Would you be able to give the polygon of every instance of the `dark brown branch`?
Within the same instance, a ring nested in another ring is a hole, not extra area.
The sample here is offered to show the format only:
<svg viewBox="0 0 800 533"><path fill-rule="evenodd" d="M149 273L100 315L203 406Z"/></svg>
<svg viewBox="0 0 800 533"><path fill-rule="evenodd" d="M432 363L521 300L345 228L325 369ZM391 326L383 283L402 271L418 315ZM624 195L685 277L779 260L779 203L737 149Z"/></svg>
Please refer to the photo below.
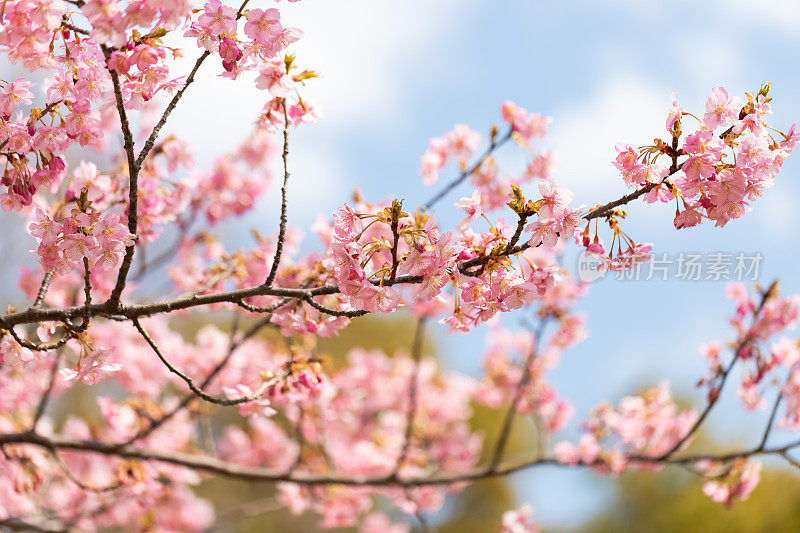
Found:
<svg viewBox="0 0 800 533"><path fill-rule="evenodd" d="M282 159L284 172L284 177L281 192L281 209L279 231L276 244L276 249L270 271L264 285L271 286L277 274L282 255L286 233L287 221L288 223L287 214L288 204L287 199L288 187L288 183L290 175L288 168L289 140L288 134L289 122L285 98L282 103L284 118Z"/></svg>
<svg viewBox="0 0 800 533"><path fill-rule="evenodd" d="M177 452L166 452L108 444L99 442L78 440L55 436L48 437L30 432L22 433L0 434L0 444L28 444L51 450L71 450L145 461L153 461L185 467L198 471L246 481L289 482L306 485L381 486L411 487L444 485L505 476L530 468L545 465L571 467L551 457L539 457L490 470L485 468L458 474L447 474L422 478L400 479L392 475L380 477L357 477L321 476L302 473L277 472L268 468L239 465L200 455ZM800 445L800 441L794 441L782 446L760 450L756 448L717 455L707 454L665 459L639 456L628 456L629 462L645 465L661 464L670 465L684 465L706 460L726 462L740 457L745 458L760 455L783 455ZM599 463L577 463L577 467L603 466Z"/></svg>
<svg viewBox="0 0 800 533"><path fill-rule="evenodd" d="M781 403L783 399L783 388L779 389L779 390L771 410L770 415L759 445L759 449L763 449L766 445L771 432ZM784 386L788 383L791 377L791 371L785 381Z"/></svg>
<svg viewBox="0 0 800 533"><path fill-rule="evenodd" d="M199 397L207 402L223 406L232 406L256 400L262 396L267 389L285 378L286 374L285 372L277 374L272 378L264 381L258 389L251 395L236 399L219 398L209 394L201 388L196 386L193 380L184 374L168 361L150 335L141 325L138 319L134 318L132 322L140 334L170 372L176 375L184 381L192 392Z"/></svg>
<svg viewBox="0 0 800 533"><path fill-rule="evenodd" d="M12 531L19 531L41 533L65 533L71 530L67 526L60 527L53 527L43 524L41 525L26 521L20 518L13 517L0 520L0 528L6 528Z"/></svg>
<svg viewBox="0 0 800 533"><path fill-rule="evenodd" d="M507 248L511 248L515 247L520 238L528 219L529 215L526 213L518 213L519 218L515 232L512 237L507 244Z"/></svg>
<svg viewBox="0 0 800 533"><path fill-rule="evenodd" d="M338 310L327 307L315 301L312 296L304 299L304 301L314 308L323 313L333 316L341 316L351 318L367 315L367 312L363 310Z"/></svg>
<svg viewBox="0 0 800 533"><path fill-rule="evenodd" d="M88 260L85 256L83 259L84 269L84 306L88 309L90 309L92 304L91 290L92 286L91 281L91 274ZM90 313L87 313L87 318Z"/></svg>
<svg viewBox="0 0 800 533"><path fill-rule="evenodd" d="M18 335L13 326L7 330L8 332L20 346L33 351L42 352L54 350L64 346L72 336L72 335L69 331L65 333L63 337L55 341L47 343L34 343Z"/></svg>
<svg viewBox="0 0 800 533"><path fill-rule="evenodd" d="M34 308L40 307L43 303L50 285L52 281L54 275L54 271L48 271L44 276L40 288L34 301L31 307Z"/></svg>
<svg viewBox="0 0 800 533"><path fill-rule="evenodd" d="M268 306L260 306L252 305L247 303L242 300L235 302L237 306L250 312L257 313L271 313L275 311L287 303L292 300L289 298L284 298L275 304Z"/></svg>
<svg viewBox="0 0 800 533"><path fill-rule="evenodd" d="M138 219L138 176L139 166L136 161L134 153L134 142L121 90L119 75L115 69L108 67L108 63L111 57L111 50L103 45L107 68L112 80L114 95L124 141L124 149L127 157L129 180L128 209L128 230L132 235L137 235ZM126 249L116 282L107 303L108 309L116 309L119 305L122 292L125 286L128 272L132 263L136 244L131 244Z"/></svg>

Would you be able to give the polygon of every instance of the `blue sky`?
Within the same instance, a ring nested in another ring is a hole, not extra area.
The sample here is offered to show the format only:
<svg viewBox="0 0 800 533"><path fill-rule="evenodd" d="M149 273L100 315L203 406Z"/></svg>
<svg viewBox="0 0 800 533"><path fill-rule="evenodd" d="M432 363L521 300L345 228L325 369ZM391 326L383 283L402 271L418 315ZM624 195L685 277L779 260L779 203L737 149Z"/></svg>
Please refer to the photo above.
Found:
<svg viewBox="0 0 800 533"><path fill-rule="evenodd" d="M773 82L773 125L782 129L800 118L800 77L797 52L800 26L800 3L783 0L725 0L660 2L647 0L548 2L533 1L409 0L401 3L382 0L305 0L295 4L279 3L285 23L303 28L307 36L296 45L297 63L323 73L308 89L327 111L324 120L293 133L291 159L290 222L306 230L319 212L330 213L347 200L355 186L371 198L405 197L409 205L420 205L434 190L425 190L417 174L418 160L430 137L443 134L459 122L485 133L499 118L499 104L506 99L553 117L552 134L540 146L554 150L562 165L555 178L574 191L578 200L587 204L612 200L627 192L610 163L617 141L644 144L661 135L670 93L675 92L685 109L700 111L706 94L720 84L737 94ZM588 313L591 338L566 354L553 379L564 394L575 400L579 421L593 404L604 398L614 399L667 376L676 392L700 400L692 385L705 367L696 345L730 334L725 318L731 309L720 282L620 282L608 279L593 284L582 308ZM654 242L656 252L759 252L765 257L761 277L766 282L780 275L784 292L800 292L800 277L791 250L800 220L800 162L790 158L772 190L754 205L753 213L721 230L711 227L674 231L671 206L632 205L626 227L637 241ZM175 113L171 129L199 145L198 166L206 164L223 149L234 146L247 133L266 96L249 85L215 77L220 67L208 65ZM530 502L546 525L569 525L603 502L607 485L590 474L539 471L516 476L520 501ZM273 232L277 222L277 187L275 183L255 214L225 231L242 245L247 244L245 226ZM479 368L481 355L466 338L447 339L439 334L447 363L473 374ZM731 403L710 420L713 428L739 439L756 420ZM519 150L503 151L511 172L518 170ZM436 216L447 223L458 219L445 201ZM463 188L449 199L454 201L470 192Z"/></svg>

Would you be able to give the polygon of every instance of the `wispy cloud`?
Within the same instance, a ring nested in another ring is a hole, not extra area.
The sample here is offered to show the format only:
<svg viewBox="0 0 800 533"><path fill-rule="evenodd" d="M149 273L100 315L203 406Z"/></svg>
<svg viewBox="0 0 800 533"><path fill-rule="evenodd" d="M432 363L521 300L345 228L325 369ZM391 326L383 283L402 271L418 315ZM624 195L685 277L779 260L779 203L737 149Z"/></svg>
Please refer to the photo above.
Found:
<svg viewBox="0 0 800 533"><path fill-rule="evenodd" d="M577 192L581 201L589 201L619 192L622 182L611 162L616 156L615 143L626 142L637 145L646 144L662 132L669 102L667 91L642 78L632 74L622 73L609 76L594 92L578 103L574 102L555 112L552 139L556 156L561 164L557 176L559 182Z"/></svg>

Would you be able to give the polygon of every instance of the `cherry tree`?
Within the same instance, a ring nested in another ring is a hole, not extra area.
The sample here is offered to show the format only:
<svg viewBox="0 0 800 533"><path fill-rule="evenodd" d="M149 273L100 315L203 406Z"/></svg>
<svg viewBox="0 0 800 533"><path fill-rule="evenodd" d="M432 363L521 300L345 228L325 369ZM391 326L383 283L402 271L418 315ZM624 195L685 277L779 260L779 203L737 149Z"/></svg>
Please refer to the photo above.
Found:
<svg viewBox="0 0 800 533"><path fill-rule="evenodd" d="M678 407L666 381L614 403L603 400L584 421L570 421L574 410L547 377L564 351L585 339L585 317L572 309L588 290L559 260L568 247L579 250L610 271L625 271L649 259L653 245L633 240L623 206L635 202L674 204L676 230L712 223L719 228L746 215L774 180L800 138L794 125L784 132L766 124L772 106L768 84L740 97L714 87L700 112L685 111L674 97L652 145L619 144L614 162L628 192L580 206L554 175L553 154L538 148L551 120L507 100L498 107L498 122L485 137L464 124L431 141L420 162L421 181L432 188L444 173L453 176L421 207L398 198L354 200L313 225L314 244L300 248L300 231L291 227L290 136L320 119L320 107L303 95L323 65L304 65L301 30L287 25L278 8L180 0L4 0L0 9L0 44L8 61L28 70L32 79L0 80L0 161L3 165L1 207L24 218L38 268L22 268L17 282L31 303L0 316L0 527L46 531L89 530L119 527L171 531L204 530L215 523L213 507L192 489L212 476L276 483L278 504L293 513L315 512L321 529L355 525L363 533L433 530L428 517L471 482L547 465L593 470L602 475L683 467L704 479L703 493L724 506L746 498L758 485L761 456L777 456L800 468L793 454L800 441L772 442L775 427L800 430L800 349L789 333L800 317L800 298L780 295L777 285L729 288L735 338L702 347L709 368L699 381L707 402L692 409ZM262 90L265 103L245 141L233 151L219 154L208 168L194 169L192 145L164 127L201 68ZM752 446L720 452L686 450L723 394L735 366L745 370L737 393L746 410L766 409L765 427ZM316 349L317 338L334 336L359 316L399 312L412 316L418 325L409 352L390 353L356 347L334 364ZM446 370L423 349L425 332L435 327L450 332L470 332L486 321L488 332L481 379ZM255 234L252 248L232 250L212 233L216 225L250 212L271 183L273 167L280 165L280 211L273 234ZM78 384L89 386L101 421L70 414L60 421L51 409L56 400ZM546 437L525 457L506 457L509 437L517 416L535 418ZM237 415L209 447L195 429L202 413L227 411ZM537 531L533 510L525 506L498 517L497 532L513 533ZM499 437L491 442L469 424L476 404L496 410L502 421ZM495 151L513 143L526 155L526 167L501 169ZM163 277L169 293L145 299L133 291L150 275ZM529 329L508 329L498 317L516 311L535 320ZM433 216L433 207L464 211L455 227L442 227ZM189 316L205 324L190 338L183 336L174 319ZM574 443L558 435L569 423L583 431ZM197 56L191 71L180 72L177 58ZM261 334L271 328L286 342L276 343ZM232 317L230 327L219 326L220 312ZM162 254L144 253L161 240Z"/></svg>

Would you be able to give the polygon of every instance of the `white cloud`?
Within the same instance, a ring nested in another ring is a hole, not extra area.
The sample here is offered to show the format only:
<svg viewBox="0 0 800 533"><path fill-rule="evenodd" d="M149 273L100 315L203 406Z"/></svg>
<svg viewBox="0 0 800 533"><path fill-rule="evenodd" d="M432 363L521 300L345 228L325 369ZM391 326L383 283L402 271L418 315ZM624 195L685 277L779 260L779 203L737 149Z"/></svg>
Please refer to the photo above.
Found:
<svg viewBox="0 0 800 533"><path fill-rule="evenodd" d="M760 0L756 3L752 0L714 0L703 2L695 0L683 0L679 2L663 2L659 0L616 0L616 3L630 10L646 20L653 20L676 14L684 14L699 23L707 22L708 27L724 27L734 39L737 33L750 31L760 27L782 32L784 36L796 39L800 22L800 3L795 0Z"/></svg>
<svg viewBox="0 0 800 533"><path fill-rule="evenodd" d="M753 22L757 22L776 30L782 31L788 36L796 38L798 27L800 23L800 3L795 0L760 0L756 2L749 0L715 0L713 9L720 13L728 12L735 16L745 28L739 28L747 31L746 26Z"/></svg>
<svg viewBox="0 0 800 533"><path fill-rule="evenodd" d="M734 35L729 33L717 33L685 31L677 41L676 45L682 66L691 77L694 85L705 89L717 86L724 82L728 85L743 75L742 58L737 48L738 44Z"/></svg>
<svg viewBox="0 0 800 533"><path fill-rule="evenodd" d="M664 132L664 124L669 103L669 92L629 73L608 78L596 92L577 105L573 104L555 112L552 137L555 154L561 165L556 175L560 183L576 192L578 201L587 202L594 201L618 194L624 185L616 170L611 163L616 156L615 145L622 142L638 145L647 144Z"/></svg>
<svg viewBox="0 0 800 533"><path fill-rule="evenodd" d="M324 208L335 192L349 187L347 158L333 154L329 141L361 127L373 131L392 131L406 119L404 93L411 82L405 75L407 68L424 56L424 49L435 45L466 11L465 3L454 0L431 2L415 0L405 2L401 7L394 3L365 0L334 2L327 0L304 0L303 2L278 4L284 25L299 27L305 36L292 47L300 67L317 70L322 76L308 83L304 96L321 104L325 114L321 121L296 134L292 143L293 176L304 175L303 179L293 180L292 189L305 186L308 197L320 199L313 209ZM171 119L168 128L198 146L198 167L207 166L214 157L235 147L249 132L268 95L255 87L251 76L234 82L219 76L222 70L219 58L212 55L207 61ZM176 72L189 72L194 62L195 54L188 54ZM259 2L249 7L269 7L273 2ZM182 46L188 51L196 48L186 39Z"/></svg>
<svg viewBox="0 0 800 533"><path fill-rule="evenodd" d="M298 44L298 61L321 71L323 77L313 83L309 89L328 111L328 120L343 122L365 119L374 124L376 120L398 120L403 118L402 93L411 81L404 77L404 66L425 57L423 52L450 27L458 24L458 19L465 11L463 4L452 0L415 0L398 3L369 0L351 0L347 2L332 2L328 0L306 0L281 7L284 24L301 28L306 34Z"/></svg>
<svg viewBox="0 0 800 533"><path fill-rule="evenodd" d="M325 119L316 128L322 128L327 134L366 124L378 130L385 121L396 122L404 120L403 103L404 91L410 82L405 76L406 67L421 58L425 49L433 44L466 11L453 0L429 2L418 0L403 3L402 9L393 3L368 0L354 0L344 3L325 0L307 0L297 3L279 5L284 25L299 27L305 36L292 47L300 67L313 69L322 74L320 78L309 81L303 95L320 103L325 113ZM267 93L255 88L250 76L236 82L217 76L222 72L219 57L210 57L203 66L194 86L189 90L173 123L184 128L198 125L197 119L202 117L204 126L196 131L196 142L218 148L221 140L227 146L228 138L202 138L206 131L241 131L242 135L258 114L267 98ZM194 54L183 61L182 71L188 71L193 63ZM186 40L185 49L192 50L194 45ZM195 109L190 114L185 108Z"/></svg>

